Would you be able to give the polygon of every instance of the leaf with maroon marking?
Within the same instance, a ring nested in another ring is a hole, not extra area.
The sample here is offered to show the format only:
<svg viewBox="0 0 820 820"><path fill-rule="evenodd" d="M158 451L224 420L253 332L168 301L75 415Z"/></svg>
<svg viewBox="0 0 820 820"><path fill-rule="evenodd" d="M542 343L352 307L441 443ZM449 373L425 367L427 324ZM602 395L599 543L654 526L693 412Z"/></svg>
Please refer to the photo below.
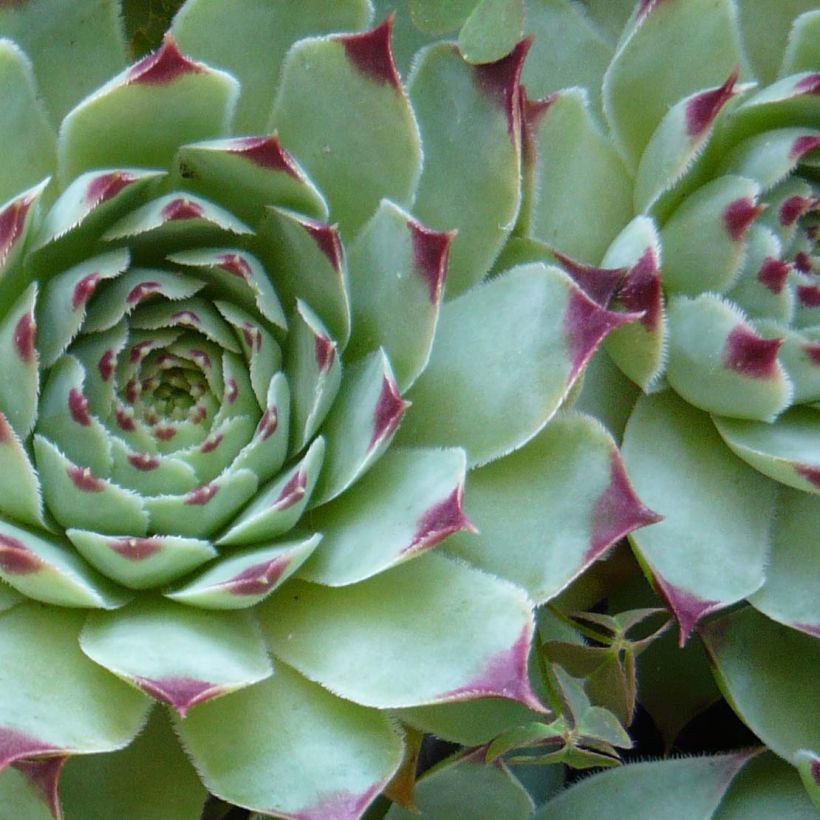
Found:
<svg viewBox="0 0 820 820"><path fill-rule="evenodd" d="M239 355L225 351L222 355L222 370L225 388L220 407L214 419L214 425L218 426L227 420L238 417L250 419L255 426L261 418L263 411L258 402L250 380L246 365Z"/></svg>
<svg viewBox="0 0 820 820"><path fill-rule="evenodd" d="M603 268L627 268L627 274L618 287L613 306L644 314L637 322L615 329L603 343L606 351L626 375L646 391L659 379L665 367L667 352L667 326L661 282L661 270L662 252L661 241L654 223L648 217L638 216L623 230L608 249L601 263Z"/></svg>
<svg viewBox="0 0 820 820"><path fill-rule="evenodd" d="M346 235L357 231L385 196L403 205L409 204L417 181L421 160L418 127L393 59L391 44L392 17L370 32L309 39L296 43L283 60L281 80L268 128L278 130L283 144L297 156L325 194L332 213ZM360 128L362 122L368 122L368 129Z"/></svg>
<svg viewBox="0 0 820 820"><path fill-rule="evenodd" d="M228 298L230 302L252 312L258 311L272 324L284 330L287 326L283 310L267 272L257 258L242 250L233 248L198 248L169 255L169 261L195 269L197 275L206 279L208 286L207 294Z"/></svg>
<svg viewBox="0 0 820 820"><path fill-rule="evenodd" d="M37 204L49 181L47 179L0 206L0 277L13 267L20 257L22 250L28 239L28 235L32 228L37 210Z"/></svg>
<svg viewBox="0 0 820 820"><path fill-rule="evenodd" d="M68 114L62 124L58 141L58 165L60 178L65 184L85 170L108 166L169 167L180 144L225 136L229 132L239 90L237 81L227 74L191 60L182 55L171 37L167 35L163 46L112 79ZM104 125L107 139L99 141L99 130Z"/></svg>
<svg viewBox="0 0 820 820"><path fill-rule="evenodd" d="M299 300L306 302L317 314L341 346L345 346L350 334L350 307L348 298L346 261L337 228L280 208L266 208L258 232L258 254L268 270L276 272L276 287L287 311L291 311Z"/></svg>
<svg viewBox="0 0 820 820"><path fill-rule="evenodd" d="M458 531L474 529L463 510L462 501L466 465L464 452L460 450L402 450L393 448L360 480L340 498L312 511L309 524L324 534L323 542L308 564L300 572L300 577L312 582L333 586L342 586L361 581L434 547Z"/></svg>
<svg viewBox="0 0 820 820"><path fill-rule="evenodd" d="M0 773L0 805L14 817L24 817L28 820L51 820L63 817L62 812L61 799L57 787L62 784L61 774L68 757L63 755L39 759L22 760L12 764Z"/></svg>
<svg viewBox="0 0 820 820"><path fill-rule="evenodd" d="M63 355L49 373L39 404L36 431L55 443L67 458L80 467L88 467L97 477L106 478L110 475L112 465L111 448L109 433L103 425L91 412L84 390L85 373L81 364L72 355Z"/></svg>
<svg viewBox="0 0 820 820"><path fill-rule="evenodd" d="M820 494L820 412L808 407L794 407L782 415L773 423L716 417L714 423L722 438L737 456L765 475L779 482L806 492Z"/></svg>
<svg viewBox="0 0 820 820"><path fill-rule="evenodd" d="M158 700L168 704L183 718L196 705L245 687L269 677L273 669L257 626L245 613L225 613L205 612L160 599L141 599L118 613L110 613L111 617L90 616L80 635L80 647L89 658Z"/></svg>
<svg viewBox="0 0 820 820"><path fill-rule="evenodd" d="M222 475L184 495L161 495L145 499L145 505L150 517L150 528L152 532L198 538L209 536L230 520L247 501L255 495L258 485L258 478L248 469L228 469Z"/></svg>
<svg viewBox="0 0 820 820"><path fill-rule="evenodd" d="M525 202L520 221L526 224L528 234L573 257L591 264L599 264L606 249L625 225L632 210L631 184L622 161L614 149L600 132L591 112L585 90L577 88L560 92L542 101L527 104L525 108L525 149L524 154ZM586 217L591 211L597 215L593 221Z"/></svg>
<svg viewBox="0 0 820 820"><path fill-rule="evenodd" d="M156 495L164 493L182 494L194 489L201 484L194 469L182 459L160 453L133 450L116 435L112 435L110 441L112 461L111 478L114 483L143 495Z"/></svg>
<svg viewBox="0 0 820 820"><path fill-rule="evenodd" d="M716 671L716 678L727 701L751 730L776 754L795 765L800 749L820 749L820 727L814 717L816 710L816 670L820 661L820 642L813 636L794 630L768 619L752 607L746 607L712 621L702 629L702 636Z"/></svg>
<svg viewBox="0 0 820 820"><path fill-rule="evenodd" d="M206 609L242 609L255 606L283 584L302 564L316 548L322 537L318 532L311 537L233 551L183 585L170 592L165 593L167 597L185 604Z"/></svg>
<svg viewBox="0 0 820 820"><path fill-rule="evenodd" d="M519 587L432 552L356 584L336 589L294 580L260 609L260 620L274 654L323 686L354 702L383 709L464 700L497 695L543 710L529 686L526 667L533 631L532 604Z"/></svg>
<svg viewBox="0 0 820 820"><path fill-rule="evenodd" d="M39 435L34 436L35 461L42 480L44 499L47 507L57 521L64 527L81 527L103 532L118 532L124 529L141 535L146 532L148 518L142 499L137 495L95 475L86 467L79 466L70 461L52 442Z"/></svg>
<svg viewBox="0 0 820 820"><path fill-rule="evenodd" d="M129 598L128 594L91 568L61 540L44 532L36 534L24 530L9 522L0 521L0 577L23 594L38 601L70 607L100 608L111 609L122 606Z"/></svg>
<svg viewBox="0 0 820 820"><path fill-rule="evenodd" d="M175 459L192 467L200 483L208 482L215 478L231 465L235 463L235 459L244 446L250 441L257 427L257 418L241 415L229 417L219 423L214 422L206 439L194 447L175 452ZM166 493L184 492L187 490L176 490L169 488Z"/></svg>
<svg viewBox="0 0 820 820"><path fill-rule="evenodd" d="M672 291L695 295L704 291L723 292L732 285L740 272L746 247L746 235L754 220L765 210L756 202L761 189L756 183L741 176L720 176L709 182L689 196L664 225L660 232L664 255L663 264L664 285ZM693 236L700 237L698 242L691 241Z"/></svg>
<svg viewBox="0 0 820 820"><path fill-rule="evenodd" d="M299 452L311 439L327 414L341 384L342 368L336 344L319 318L308 306L300 301L291 319L284 371L290 388L291 403L290 418L290 453Z"/></svg>
<svg viewBox="0 0 820 820"><path fill-rule="evenodd" d="M520 73L527 47L524 43L501 61L483 66L471 66L465 63L454 45L438 44L422 52L416 62L410 84L410 93L419 122L424 148L424 165L413 210L424 225L437 230L459 230L452 247L448 287L449 296L459 294L483 278L512 230L519 210L521 192L520 119Z"/></svg>
<svg viewBox="0 0 820 820"><path fill-rule="evenodd" d="M403 445L464 446L470 465L487 463L522 446L550 420L606 334L637 316L605 310L592 301L558 268L533 263L516 267L443 306L430 362L408 395L413 404L398 438Z"/></svg>
<svg viewBox="0 0 820 820"><path fill-rule="evenodd" d="M195 0L186 3L174 18L172 32L186 52L210 64L223 67L241 82L241 94L237 108L234 132L242 134L261 133L265 128L279 80L281 62L293 43L305 37L332 32L361 30L369 23L372 13L371 4L365 0L336 0L330 4L322 0L309 0L296 7L289 4L264 4L249 6L242 0Z"/></svg>
<svg viewBox="0 0 820 820"><path fill-rule="evenodd" d="M37 341L43 367L52 366L81 329L86 315L86 306L93 297L98 286L102 281L115 278L126 270L130 259L127 249L122 248L87 260L60 274L47 282L36 310L39 332Z"/></svg>
<svg viewBox="0 0 820 820"><path fill-rule="evenodd" d="M264 412L250 440L238 455L234 463L236 469L245 468L254 472L262 483L278 472L285 460L287 454L288 436L290 425L290 392L287 380L283 373L278 373L269 382Z"/></svg>
<svg viewBox="0 0 820 820"><path fill-rule="evenodd" d="M0 355L3 365L0 375L0 410L19 437L26 438L35 424L37 413L37 404L40 386L39 379L39 358L36 346L36 331L35 308L39 286L34 281L13 304L6 314L0 317Z"/></svg>
<svg viewBox="0 0 820 820"><path fill-rule="evenodd" d="M665 519L629 535L635 551L680 623L682 644L704 615L724 608L752 594L763 583L770 541L769 530L774 511L776 485L742 462L726 449L708 417L668 391L639 399L625 433L622 452L630 476L642 500Z"/></svg>
<svg viewBox="0 0 820 820"><path fill-rule="evenodd" d="M67 762L60 783L60 794L67 817L139 817L143 820L158 820L168 813L170 806L177 820L199 820L207 794L194 768L183 752L171 728L165 709L153 708L146 727L126 749L100 756L74 756Z"/></svg>
<svg viewBox="0 0 820 820"><path fill-rule="evenodd" d="M56 151L55 134L36 89L32 65L22 50L11 40L4 39L0 45L0 104L4 111L13 111L15 115L6 117L0 123L0 142L3 146L4 158L4 170L0 186L0 201L4 201L52 174L56 163Z"/></svg>
<svg viewBox="0 0 820 820"><path fill-rule="evenodd" d="M721 113L732 98L750 86L737 86L738 72L736 68L721 85L704 90L700 90L676 103L663 117L641 155L634 185L634 209L640 213L657 212L663 206L665 197L686 175L694 173L703 154L711 140Z"/></svg>
<svg viewBox="0 0 820 820"><path fill-rule="evenodd" d="M805 269L801 270L801 260L799 255L795 259L795 266L799 269L793 276L795 288L796 306L793 324L798 328L810 328L820 326L820 284L817 276L811 276L812 266L812 261L804 254L803 264Z"/></svg>
<svg viewBox="0 0 820 820"><path fill-rule="evenodd" d="M273 676L257 685L194 710L184 721L177 721L177 731L209 790L234 804L285 817L312 820L331 817L341 820L357 820L382 790L402 762L403 744L387 716L338 698L280 663Z"/></svg>
<svg viewBox="0 0 820 820"><path fill-rule="evenodd" d="M816 637L820 636L820 619L816 604L817 595L816 582L820 568L820 509L815 496L783 487L778 498L778 513L773 526L771 552L767 566L765 584L748 600L754 607L773 620Z"/></svg>
<svg viewBox="0 0 820 820"><path fill-rule="evenodd" d="M353 335L345 356L349 361L380 347L384 348L393 364L398 382L402 389L407 389L422 371L429 358L445 284L452 233L440 233L426 228L393 203L385 200L351 245L349 266L353 320Z"/></svg>
<svg viewBox="0 0 820 820"><path fill-rule="evenodd" d="M784 340L779 353L779 358L794 387L792 403L796 404L820 401L820 327L816 326L798 330L791 329L779 322L762 319L755 321L755 329L765 338L779 338Z"/></svg>
<svg viewBox="0 0 820 820"><path fill-rule="evenodd" d="M820 807L820 754L811 750L801 749L795 755L795 760L802 783L810 799L815 807Z"/></svg>
<svg viewBox="0 0 820 820"><path fill-rule="evenodd" d="M320 437L314 440L301 460L260 490L253 500L231 524L229 529L216 541L221 545L237 545L263 542L287 532L299 521L311 497L319 477L323 462L325 449L324 439Z"/></svg>
<svg viewBox="0 0 820 820"><path fill-rule="evenodd" d="M107 330L115 326L123 317L128 316L144 301L160 296L175 302L192 296L203 288L203 283L191 277L160 270L134 267L130 269L114 281L101 285L93 303L89 308L88 315L82 331L89 333Z"/></svg>
<svg viewBox="0 0 820 820"><path fill-rule="evenodd" d="M442 549L488 572L518 583L540 604L552 599L623 536L639 527L657 522L658 517L640 501L629 481L615 443L603 426L589 415L559 415L525 448L470 473L466 512L477 528L477 535L457 534ZM550 525L558 515L564 523L559 529Z"/></svg>
<svg viewBox="0 0 820 820"><path fill-rule="evenodd" d="M68 529L66 535L86 560L104 574L131 589L147 589L175 580L216 556L217 552L209 542L196 539L157 535L142 537L104 535L86 530Z"/></svg>
<svg viewBox="0 0 820 820"><path fill-rule="evenodd" d="M133 739L144 723L150 706L150 700L101 669L83 655L78 645L78 635L87 616L86 612L68 609L59 610L36 603L18 605L0 616L0 755L0 770L14 762L32 758L105 752L124 747ZM57 665L60 670L58 677L53 673ZM25 687L20 686L21 679L28 681Z"/></svg>
<svg viewBox="0 0 820 820"><path fill-rule="evenodd" d="M790 404L793 388L777 356L782 339L765 339L754 331L738 308L714 294L706 293L693 299L678 296L670 299L668 312L670 344L667 378L674 389L695 406L714 413L733 417L771 421Z"/></svg>
<svg viewBox="0 0 820 820"><path fill-rule="evenodd" d="M402 398L389 360L382 349L349 366L344 375L337 398L321 428L327 447L324 464L312 504L316 506L335 498L361 477L380 457L389 446L409 405Z"/></svg>
<svg viewBox="0 0 820 820"><path fill-rule="evenodd" d="M276 133L265 137L245 137L210 141L184 146L179 150L176 160L177 173L185 186L207 198L222 204L242 219L255 224L262 215L265 205L284 207L320 220L328 219L328 208L324 198L291 154L283 148Z"/></svg>
<svg viewBox="0 0 820 820"><path fill-rule="evenodd" d="M737 24L737 12L730 0L691 0L685 3L673 2L642 3L640 12L632 18L618 44L615 55L605 74L603 89L604 111L615 140L631 169L637 169L640 158L656 127L670 108L683 98L724 82L736 68L745 62ZM703 105L697 113L700 121L701 109L708 119L712 107ZM685 64L687 71L679 70Z"/></svg>
<svg viewBox="0 0 820 820"><path fill-rule="evenodd" d="M20 439L4 414L0 411L0 512L22 523L39 528L46 528L43 513L41 487L37 473Z"/></svg>

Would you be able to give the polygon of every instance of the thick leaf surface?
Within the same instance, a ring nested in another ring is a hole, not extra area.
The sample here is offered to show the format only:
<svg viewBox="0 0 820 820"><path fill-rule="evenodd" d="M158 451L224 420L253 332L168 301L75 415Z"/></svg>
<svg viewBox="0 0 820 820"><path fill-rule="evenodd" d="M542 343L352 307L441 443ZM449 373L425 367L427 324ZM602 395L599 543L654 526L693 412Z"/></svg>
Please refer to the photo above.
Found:
<svg viewBox="0 0 820 820"><path fill-rule="evenodd" d="M33 283L12 305L10 310L0 317L0 355L4 364L0 373L0 409L18 436L25 439L31 431L36 420L38 395L40 386L38 365L39 358L36 346L36 332L35 307L38 290L37 283Z"/></svg>
<svg viewBox="0 0 820 820"><path fill-rule="evenodd" d="M490 63L501 59L511 51L523 35L524 17L524 0L479 0L459 33L459 49L463 57L469 62L475 64Z"/></svg>
<svg viewBox="0 0 820 820"><path fill-rule="evenodd" d="M20 439L12 428L4 414L0 411L0 514L6 514L20 522L37 527L45 526L42 515L42 503L41 490L38 476Z"/></svg>
<svg viewBox="0 0 820 820"><path fill-rule="evenodd" d="M225 698L204 705L178 724L177 731L209 790L232 803L296 820L320 820L331 816L340 820L357 820L401 764L403 745L385 715L341 700L280 663L270 679Z"/></svg>
<svg viewBox="0 0 820 820"><path fill-rule="evenodd" d="M729 453L707 417L668 391L639 399L624 435L623 454L629 474L641 498L654 510L664 516L664 520L629 536L644 566L650 569L660 593L665 597L680 624L682 644L703 616L742 599L760 587L764 579L776 486Z"/></svg>
<svg viewBox="0 0 820 820"><path fill-rule="evenodd" d="M527 661L533 626L529 600L517 587L432 553L349 587L329 588L294 580L262 608L260 619L275 654L327 688L354 701L375 707L402 707L496 695L537 706L527 678Z"/></svg>

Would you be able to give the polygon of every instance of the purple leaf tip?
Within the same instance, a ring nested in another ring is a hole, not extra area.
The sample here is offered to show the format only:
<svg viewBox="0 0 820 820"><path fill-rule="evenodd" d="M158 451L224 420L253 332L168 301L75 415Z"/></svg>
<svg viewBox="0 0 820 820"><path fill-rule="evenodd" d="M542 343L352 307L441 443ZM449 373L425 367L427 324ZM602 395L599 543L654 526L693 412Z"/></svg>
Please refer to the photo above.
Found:
<svg viewBox="0 0 820 820"><path fill-rule="evenodd" d="M779 210L779 220L781 225L788 227L794 224L814 206L816 206L816 201L811 198L799 196L788 197L782 204Z"/></svg>
<svg viewBox="0 0 820 820"><path fill-rule="evenodd" d="M15 348L20 359L29 365L35 361L36 353L36 325L33 313L27 312L19 319L13 335Z"/></svg>
<svg viewBox="0 0 820 820"><path fill-rule="evenodd" d="M387 85L400 90L401 80L394 59L392 48L392 30L395 16L391 14L381 25L364 33L339 36L335 39L343 45L348 59L363 74L381 85Z"/></svg>
<svg viewBox="0 0 820 820"><path fill-rule="evenodd" d="M306 219L301 223L337 272L341 271L343 255L341 242L337 228L314 220Z"/></svg>
<svg viewBox="0 0 820 820"><path fill-rule="evenodd" d="M432 548L454 533L463 530L476 533L477 530L465 513L463 507L463 496L464 486L460 483L447 498L436 504L426 511L417 524L413 538L410 544L401 551L404 555Z"/></svg>
<svg viewBox="0 0 820 820"><path fill-rule="evenodd" d="M692 594L666 581L655 574L655 580L659 591L668 604L679 625L680 630L679 645L683 647L699 622L702 618L721 607L720 602L703 600Z"/></svg>
<svg viewBox="0 0 820 820"><path fill-rule="evenodd" d="M494 63L474 66L473 69L476 83L479 89L493 100L507 118L508 132L516 145L518 141L522 106L522 92L520 80L525 59L532 43L532 38L526 38L518 43L509 55Z"/></svg>
<svg viewBox="0 0 820 820"><path fill-rule="evenodd" d="M326 336L318 334L315 338L315 355L317 364L321 373L327 372L333 364L336 353L336 349L333 340Z"/></svg>
<svg viewBox="0 0 820 820"><path fill-rule="evenodd" d="M267 594L277 583L291 563L292 557L282 556L250 566L234 577L219 586L234 595L245 596L255 596Z"/></svg>
<svg viewBox="0 0 820 820"><path fill-rule="evenodd" d="M766 209L766 205L756 205L751 199L741 198L730 203L723 212L723 222L732 241L737 242L742 240L753 223Z"/></svg>
<svg viewBox="0 0 820 820"><path fill-rule="evenodd" d="M42 561L19 540L8 535L0 535L0 569L12 575L26 575L39 571L43 565Z"/></svg>
<svg viewBox="0 0 820 820"><path fill-rule="evenodd" d="M307 483L307 474L300 470L297 471L282 489L279 495L272 506L279 510L287 509L293 506L303 499L306 493Z"/></svg>
<svg viewBox="0 0 820 820"><path fill-rule="evenodd" d="M796 139L793 144L789 155L792 160L800 160L807 154L820 147L820 136L805 135Z"/></svg>
<svg viewBox="0 0 820 820"><path fill-rule="evenodd" d="M553 251L554 255L560 262L563 268L587 295L602 307L609 307L610 303L626 275L626 268L611 269L607 268L599 268L582 263L558 251Z"/></svg>
<svg viewBox="0 0 820 820"><path fill-rule="evenodd" d="M136 181L137 177L130 173L122 171L116 171L95 177L88 186L85 197L87 204L93 207L112 199L126 187Z"/></svg>
<svg viewBox="0 0 820 820"><path fill-rule="evenodd" d="M162 542L157 539L129 537L108 542L108 546L116 553L122 557L130 561L143 561L162 551L163 547Z"/></svg>
<svg viewBox="0 0 820 820"><path fill-rule="evenodd" d="M28 213L35 199L28 197L13 202L0 213L0 263L3 263L8 256L13 246L20 240Z"/></svg>
<svg viewBox="0 0 820 820"><path fill-rule="evenodd" d="M21 760L12 764L17 770L21 772L33 787L42 797L49 808L55 820L62 820L63 816L61 803L58 792L59 781L64 764L68 761L68 756L55 756L44 759L30 760Z"/></svg>
<svg viewBox="0 0 820 820"><path fill-rule="evenodd" d="M144 691L152 697L168 704L177 711L181 718L185 718L188 710L194 706L211 699L224 692L224 688L208 682L186 677L171 677L157 679L151 679L140 677L134 677L135 683Z"/></svg>
<svg viewBox="0 0 820 820"><path fill-rule="evenodd" d="M135 64L128 72L127 79L129 83L148 85L167 85L185 75L200 73L204 70L201 65L191 60L181 53L172 35L167 32L161 47Z"/></svg>
<svg viewBox="0 0 820 820"><path fill-rule="evenodd" d="M800 304L806 307L813 308L820 307L820 286L808 285L802 285L797 288L797 296Z"/></svg>
<svg viewBox="0 0 820 820"><path fill-rule="evenodd" d="M769 290L775 294L780 294L784 287L788 278L791 268L789 263L768 256L764 261L757 276L758 280Z"/></svg>
<svg viewBox="0 0 820 820"><path fill-rule="evenodd" d="M193 506L203 506L207 504L216 496L219 491L219 486L215 484L208 484L200 487L185 495L185 504Z"/></svg>
<svg viewBox="0 0 820 820"><path fill-rule="evenodd" d="M687 133L693 138L701 136L712 124L722 108L735 94L735 87L739 74L737 68L728 78L724 84L718 88L702 92L692 97L686 105L686 117Z"/></svg>
<svg viewBox="0 0 820 820"><path fill-rule="evenodd" d="M331 817L335 820L359 820L364 814L367 808L380 793L384 784L376 784L361 794L356 794L346 791L335 792L325 796L314 806L288 816L292 820L326 820ZM271 809L272 815L277 813L276 809Z"/></svg>
<svg viewBox="0 0 820 820"><path fill-rule="evenodd" d="M410 403L401 398L397 383L385 375L382 386L382 390L373 415L373 431L368 449L371 450L380 443L394 434L400 423L402 418Z"/></svg>
<svg viewBox="0 0 820 820"><path fill-rule="evenodd" d="M658 261L654 250L650 247L632 268L630 268L616 296L616 300L629 312L643 314L640 320L646 329L651 332L656 330L661 319L663 306L663 296Z"/></svg>
<svg viewBox="0 0 820 820"><path fill-rule="evenodd" d="M820 468L802 464L795 464L794 468L797 473L816 487L820 488Z"/></svg>
<svg viewBox="0 0 820 820"><path fill-rule="evenodd" d="M203 209L197 204L185 198L177 198L168 203L162 210L161 215L164 221L171 221L195 219L203 217L204 213Z"/></svg>
<svg viewBox="0 0 820 820"><path fill-rule="evenodd" d="M805 94L820 95L820 73L814 73L804 78L798 82L795 88L798 92Z"/></svg>
<svg viewBox="0 0 820 820"><path fill-rule="evenodd" d="M77 388L72 388L69 393L68 405L70 414L73 420L78 424L85 427L91 426L92 421L89 409L89 404L87 399L83 393Z"/></svg>
<svg viewBox="0 0 820 820"><path fill-rule="evenodd" d="M414 220L409 220L407 224L411 234L415 267L417 271L427 283L430 301L434 305L440 301L447 273L450 247L457 232L438 232L428 229Z"/></svg>
<svg viewBox="0 0 820 820"><path fill-rule="evenodd" d="M64 751L46 742L25 733L5 727L0 727L0 771L17 761L32 757L51 756L58 756Z"/></svg>
<svg viewBox="0 0 820 820"><path fill-rule="evenodd" d="M724 350L724 363L726 367L742 375L757 379L766 379L775 377L778 371L777 362L777 354L783 343L783 339L763 339L743 325L738 325L728 336Z"/></svg>
<svg viewBox="0 0 820 820"><path fill-rule="evenodd" d="M105 488L104 482L92 474L91 470L86 467L70 466L66 471L73 484L82 492L102 492Z"/></svg>
<svg viewBox="0 0 820 820"><path fill-rule="evenodd" d="M277 134L266 137L247 137L234 140L227 150L231 153L240 155L262 168L283 172L297 179L301 178L290 154L283 149Z"/></svg>

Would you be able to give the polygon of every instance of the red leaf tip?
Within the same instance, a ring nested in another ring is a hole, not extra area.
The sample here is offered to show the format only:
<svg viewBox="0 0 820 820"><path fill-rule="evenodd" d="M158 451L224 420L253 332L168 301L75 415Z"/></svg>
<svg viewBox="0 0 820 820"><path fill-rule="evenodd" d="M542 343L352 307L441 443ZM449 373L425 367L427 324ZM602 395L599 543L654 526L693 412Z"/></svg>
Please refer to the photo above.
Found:
<svg viewBox="0 0 820 820"><path fill-rule="evenodd" d="M784 340L779 338L765 340L743 325L738 325L728 336L724 350L724 364L727 368L747 377L758 379L764 379L773 378L777 373L777 356Z"/></svg>
<svg viewBox="0 0 820 820"><path fill-rule="evenodd" d="M281 171L297 179L301 178L293 159L289 153L282 148L277 133L266 137L244 137L233 141L228 149L229 153L240 155L260 167L276 171Z"/></svg>
<svg viewBox="0 0 820 820"><path fill-rule="evenodd" d="M186 75L200 73L204 70L202 66L182 54L178 47L174 38L170 33L166 33L161 47L138 62L129 69L127 76L127 83L146 85L167 85Z"/></svg>
<svg viewBox="0 0 820 820"><path fill-rule="evenodd" d="M440 301L446 278L451 244L456 235L455 231L447 232L439 232L431 230L413 220L409 220L407 224L411 234L415 267L417 271L427 283L430 302L435 305Z"/></svg>
<svg viewBox="0 0 820 820"><path fill-rule="evenodd" d="M372 30L358 34L342 35L335 39L343 45L348 59L363 74L381 85L388 85L398 90L401 86L401 79L394 58L392 48L392 31L395 14L390 14L384 22Z"/></svg>
<svg viewBox="0 0 820 820"><path fill-rule="evenodd" d="M685 114L686 118L687 132L693 138L701 136L712 124L723 107L736 93L735 86L740 72L736 68L723 85L717 88L699 93L692 97L686 105Z"/></svg>
<svg viewBox="0 0 820 820"><path fill-rule="evenodd" d="M494 63L473 66L475 81L479 89L493 100L506 116L508 125L508 132L515 143L517 143L522 109L522 89L520 81L525 59L533 41L533 37L528 37L518 43L508 55Z"/></svg>

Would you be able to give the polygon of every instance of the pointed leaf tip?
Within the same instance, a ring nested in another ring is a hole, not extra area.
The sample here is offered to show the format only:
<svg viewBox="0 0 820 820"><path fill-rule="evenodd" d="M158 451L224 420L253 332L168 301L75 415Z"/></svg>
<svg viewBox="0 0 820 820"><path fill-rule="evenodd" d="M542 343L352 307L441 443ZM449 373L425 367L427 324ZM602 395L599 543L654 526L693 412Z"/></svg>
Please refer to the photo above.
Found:
<svg viewBox="0 0 820 820"><path fill-rule="evenodd" d="M719 602L704 600L662 579L656 573L655 578L658 589L678 622L680 631L679 646L684 647L698 623L707 615L725 606Z"/></svg>
<svg viewBox="0 0 820 820"><path fill-rule="evenodd" d="M425 549L430 549L440 543L454 533L462 530L477 534L477 530L464 511L463 504L464 484L460 483L447 498L427 510L418 523L416 530L409 545L402 549L401 554L405 555Z"/></svg>
<svg viewBox="0 0 820 820"><path fill-rule="evenodd" d="M440 301L446 278L451 244L456 235L456 231L444 232L439 232L428 229L419 223L411 219L407 223L411 236L416 270L427 283L431 303L436 304Z"/></svg>
<svg viewBox="0 0 820 820"><path fill-rule="evenodd" d="M392 48L392 31L395 14L390 14L384 22L372 30L358 34L344 35L334 38L344 46L348 58L360 72L382 85L386 84L400 90L401 80L394 59Z"/></svg>
<svg viewBox="0 0 820 820"><path fill-rule="evenodd" d="M320 802L291 816L292 820L323 820L327 818L334 818L334 820L359 820L364 814L368 807L380 793L383 784L378 784L359 794L346 791L335 792L322 798Z"/></svg>
<svg viewBox="0 0 820 820"><path fill-rule="evenodd" d="M203 69L201 65L187 58L179 49L171 33L166 33L162 46L156 51L136 63L128 72L127 83L147 85L167 85L188 74L201 73Z"/></svg>
<svg viewBox="0 0 820 820"><path fill-rule="evenodd" d="M686 122L688 134L692 137L697 137L703 134L712 124L722 108L736 93L735 87L740 72L736 68L723 85L717 88L696 95L686 104Z"/></svg>
<svg viewBox="0 0 820 820"><path fill-rule="evenodd" d="M790 150L789 155L790 159L795 160L799 160L807 154L820 147L820 136L806 135L807 136L798 137L794 142Z"/></svg>
<svg viewBox="0 0 820 820"><path fill-rule="evenodd" d="M560 261L563 268L586 294L602 307L608 307L611 301L615 296L627 273L627 268L600 268L582 263L559 251L554 251L555 257Z"/></svg>
<svg viewBox="0 0 820 820"><path fill-rule="evenodd" d="M170 677L158 679L135 677L134 682L150 696L168 704L184 719L192 707L218 696L226 690L222 687L208 682L186 677Z"/></svg>
<svg viewBox="0 0 820 820"><path fill-rule="evenodd" d="M370 451L381 442L395 433L406 411L410 406L410 402L403 400L400 394L398 386L392 378L385 376L383 380L382 390L374 411L373 422L373 430L369 446Z"/></svg>
<svg viewBox="0 0 820 820"><path fill-rule="evenodd" d="M780 294L785 286L792 268L790 264L772 257L766 257L757 275L757 279L770 291L774 294Z"/></svg>
<svg viewBox="0 0 820 820"><path fill-rule="evenodd" d="M743 325L738 325L729 335L726 342L724 353L724 362L726 367L747 377L758 379L766 379L775 378L779 372L777 356L784 340L781 338L763 339Z"/></svg>
<svg viewBox="0 0 820 820"><path fill-rule="evenodd" d="M479 89L493 100L506 116L508 125L508 132L513 140L517 141L520 124L522 101L522 89L520 82L523 65L533 41L533 37L528 37L518 43L508 55L497 62L473 67L475 81Z"/></svg>
<svg viewBox="0 0 820 820"><path fill-rule="evenodd" d="M103 203L114 198L123 190L130 185L139 180L138 176L125 171L115 171L94 177L90 182L85 193L85 202L89 207L94 208Z"/></svg>
<svg viewBox="0 0 820 820"><path fill-rule="evenodd" d="M32 310L23 314L17 323L14 333L14 342L15 348L20 359L29 364L35 361L36 355L36 324Z"/></svg>
<svg viewBox="0 0 820 820"><path fill-rule="evenodd" d="M0 266L6 260L15 244L21 239L28 214L37 199L37 195L29 195L11 202L0 214Z"/></svg>
<svg viewBox="0 0 820 820"><path fill-rule="evenodd" d="M232 141L227 149L228 153L240 155L262 168L283 172L296 179L302 178L290 154L282 147L277 134L265 137L245 137Z"/></svg>
<svg viewBox="0 0 820 820"><path fill-rule="evenodd" d="M302 225L337 272L341 271L342 267L343 253L341 242L337 227L306 218L301 220Z"/></svg>
<svg viewBox="0 0 820 820"><path fill-rule="evenodd" d="M40 793L55 820L63 820L63 812L58 790L61 772L69 756L60 756L43 759L18 761L12 764L17 770L21 772L35 790Z"/></svg>
<svg viewBox="0 0 820 820"><path fill-rule="evenodd" d="M6 535L0 535L0 570L15 575L24 575L36 572L43 568L44 564L40 558L26 547L20 540Z"/></svg>
<svg viewBox="0 0 820 820"><path fill-rule="evenodd" d="M750 198L741 198L730 203L723 212L723 222L730 237L733 241L738 242L742 240L753 223L766 209L766 205L756 205Z"/></svg>
<svg viewBox="0 0 820 820"><path fill-rule="evenodd" d="M0 727L0 771L17 761L33 757L52 756L58 756L62 750L57 747L36 738L26 733L5 727Z"/></svg>

